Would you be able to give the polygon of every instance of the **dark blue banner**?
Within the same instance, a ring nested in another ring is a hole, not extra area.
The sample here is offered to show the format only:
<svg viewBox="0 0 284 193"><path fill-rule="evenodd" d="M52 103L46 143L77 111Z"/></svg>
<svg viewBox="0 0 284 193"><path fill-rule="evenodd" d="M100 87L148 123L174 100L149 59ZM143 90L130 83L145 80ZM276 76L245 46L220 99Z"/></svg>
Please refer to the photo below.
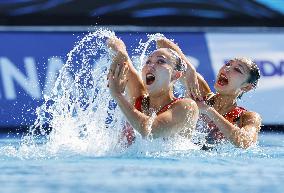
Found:
<svg viewBox="0 0 284 193"><path fill-rule="evenodd" d="M42 104L44 94L48 94L57 76L60 69L65 62L67 53L72 49L76 41L84 37L84 33L64 33L56 32L52 33L34 32L0 32L0 118L0 126L13 126L28 125L32 124L35 119L35 108ZM205 38L203 33L180 33L165 33L166 38L174 39L179 45L187 56L189 56L199 72L204 75L209 82L214 79L213 71L211 66ZM126 43L130 54L134 53L133 49L138 46L139 41L146 42L147 38L146 33L130 33L123 32L115 34L119 37Z"/></svg>

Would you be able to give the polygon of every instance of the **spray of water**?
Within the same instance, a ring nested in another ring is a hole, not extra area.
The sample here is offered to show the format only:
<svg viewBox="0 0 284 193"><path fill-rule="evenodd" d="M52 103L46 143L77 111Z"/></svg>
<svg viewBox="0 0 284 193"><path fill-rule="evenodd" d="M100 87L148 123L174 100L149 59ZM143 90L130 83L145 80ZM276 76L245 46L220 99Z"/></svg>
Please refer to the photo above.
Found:
<svg viewBox="0 0 284 193"><path fill-rule="evenodd" d="M68 54L66 63L61 70L58 78L50 95L44 96L45 103L37 109L37 119L34 125L30 129L29 134L23 137L20 147L22 156L27 157L36 156L41 157L45 155L51 156L60 154L61 151L98 156L116 154L126 150L121 146L121 130L123 127L123 116L112 99L106 86L107 84L106 75L111 62L111 54L105 43L106 38L116 36L113 32L106 30L100 29L90 33L80 40ZM163 140L154 140L150 138L147 140L142 140L137 134L135 145L127 149L127 154L137 155L138 152L144 155L155 152L160 152L164 150L188 149L192 149L192 143L185 139L181 140L174 138L166 142ZM140 42L138 48L135 49L136 57L132 58L137 69L140 73L146 56L155 49L155 41L164 36L161 34L155 34L153 35L148 35L148 40L144 43ZM49 134L46 131L46 125L52 129ZM137 62L137 55L140 56Z"/></svg>
<svg viewBox="0 0 284 193"><path fill-rule="evenodd" d="M10 146L0 150L6 152L8 156L17 154L17 157L24 158L43 158L57 156L78 154L85 155L100 156L121 154L133 156L165 156L178 155L182 151L196 148L189 139L180 137L173 137L172 139L165 141L161 139L154 140L150 138L147 140L143 140L137 135L136 142L130 147L125 149L121 142L121 132L124 122L124 117L112 99L108 90L106 78L111 61L111 54L105 43L106 38L116 36L113 32L103 29L99 29L96 31L88 34L82 39L76 43L74 47L67 55L67 60L60 73L50 94L44 96L45 103L36 109L37 119L34 124L29 130L29 134L24 136L18 149ZM145 43L139 42L139 46L134 51L136 56L133 57L134 65L140 73L141 71L145 57L155 48L155 41L164 36L161 34L155 34L153 35L148 35L148 39ZM52 129L48 131L47 127Z"/></svg>
<svg viewBox="0 0 284 193"><path fill-rule="evenodd" d="M39 147L38 143L44 143L44 148L50 154L55 154L63 150L89 154L102 155L115 150L118 140L120 128L121 130L122 117L119 108L115 108L115 104L110 95L107 86L106 76L111 60L110 52L105 43L106 38L116 36L113 32L104 29L100 29L87 35L75 44L74 48L68 53L66 62L61 70L58 78L50 95L44 97L45 103L36 110L37 115L37 119L35 123L30 129L29 134L23 137L20 148L29 147L30 150L34 152L33 147ZM46 131L47 126L52 129L48 134Z"/></svg>

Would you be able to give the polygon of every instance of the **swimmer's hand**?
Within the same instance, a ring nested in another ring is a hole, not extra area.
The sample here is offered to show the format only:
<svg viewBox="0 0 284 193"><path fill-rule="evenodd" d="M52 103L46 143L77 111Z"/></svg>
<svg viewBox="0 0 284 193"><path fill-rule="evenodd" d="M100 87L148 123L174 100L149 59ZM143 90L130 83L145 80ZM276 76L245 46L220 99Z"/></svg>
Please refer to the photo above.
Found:
<svg viewBox="0 0 284 193"><path fill-rule="evenodd" d="M125 63L121 63L123 64L117 64L117 68L116 66L115 70L111 69L109 70L108 77L108 86L110 90L112 96L116 96L119 94L124 93L127 83L128 82L127 75L129 68L129 66Z"/></svg>
<svg viewBox="0 0 284 193"><path fill-rule="evenodd" d="M111 37L106 40L107 45L112 51L117 52L126 52L126 47L123 41L120 39L116 37Z"/></svg>
<svg viewBox="0 0 284 193"><path fill-rule="evenodd" d="M204 99L203 98L200 91L198 79L198 75L196 71L194 70L195 71L190 70L186 70L186 71L183 77L182 78L185 83L187 92L186 90L187 96L188 96L196 101L200 101Z"/></svg>
<svg viewBox="0 0 284 193"><path fill-rule="evenodd" d="M159 38L156 42L156 46L158 49L161 48L168 48L173 50L177 52L179 51L177 50L181 50L180 49L177 44L176 44L172 41L166 38Z"/></svg>
<svg viewBox="0 0 284 193"><path fill-rule="evenodd" d="M161 38L156 41L157 48L168 48L173 50L178 53L180 58L185 62L186 66L186 71L182 77L181 79L187 88L187 96L195 100L199 100L198 101L202 100L201 92L200 92L198 79L198 75L194 67L183 53L177 44L176 44L172 41L166 38Z"/></svg>
<svg viewBox="0 0 284 193"><path fill-rule="evenodd" d="M106 43L109 48L112 52L111 51L112 58L112 62L110 68L110 69L113 73L115 72L118 65L119 64L121 64L127 62L128 65L129 63L129 59L124 42L120 39L114 36L115 37L111 37L106 40Z"/></svg>
<svg viewBox="0 0 284 193"><path fill-rule="evenodd" d="M210 108L214 108L212 107L211 106L207 104L205 100L196 100L196 103L199 109L199 112L203 114L207 114L207 112L208 112Z"/></svg>

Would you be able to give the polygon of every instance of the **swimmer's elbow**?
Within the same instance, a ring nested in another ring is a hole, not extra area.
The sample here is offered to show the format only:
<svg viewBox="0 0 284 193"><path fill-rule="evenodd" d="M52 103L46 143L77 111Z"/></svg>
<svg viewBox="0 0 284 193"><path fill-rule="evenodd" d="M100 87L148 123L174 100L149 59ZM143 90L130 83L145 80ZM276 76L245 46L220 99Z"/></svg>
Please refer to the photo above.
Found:
<svg viewBox="0 0 284 193"><path fill-rule="evenodd" d="M258 134L257 135L257 131L255 130L246 131L244 128L238 128L232 132L230 137L229 138L232 144L239 148L246 149L250 147L256 143Z"/></svg>
<svg viewBox="0 0 284 193"><path fill-rule="evenodd" d="M233 143L236 147L244 149L246 149L250 147L256 143L256 140L252 137L243 137L239 136L238 138L233 141Z"/></svg>
<svg viewBox="0 0 284 193"><path fill-rule="evenodd" d="M141 122L139 129L139 133L141 134L142 138L146 138L149 134L151 132L150 129L151 126L149 124L149 120L145 120Z"/></svg>
<svg viewBox="0 0 284 193"><path fill-rule="evenodd" d="M148 135L148 133L143 129L139 131L141 132L140 133L143 139L147 137Z"/></svg>
<svg viewBox="0 0 284 193"><path fill-rule="evenodd" d="M246 143L241 142L237 141L233 141L234 146L238 148L247 149L248 148L248 144Z"/></svg>
<svg viewBox="0 0 284 193"><path fill-rule="evenodd" d="M250 147L254 144L251 140L246 141L236 142L235 141L234 145L239 148L246 149Z"/></svg>
<svg viewBox="0 0 284 193"><path fill-rule="evenodd" d="M190 107L188 112L187 115L188 123L189 121L190 125L196 125L197 122L199 117L199 110L197 105L194 101L191 105L191 107Z"/></svg>

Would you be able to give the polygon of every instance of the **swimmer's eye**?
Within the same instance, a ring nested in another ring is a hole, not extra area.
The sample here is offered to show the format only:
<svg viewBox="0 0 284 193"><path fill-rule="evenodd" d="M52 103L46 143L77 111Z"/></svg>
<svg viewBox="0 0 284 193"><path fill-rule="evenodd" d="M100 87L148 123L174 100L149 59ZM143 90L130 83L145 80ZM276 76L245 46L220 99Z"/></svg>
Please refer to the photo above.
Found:
<svg viewBox="0 0 284 193"><path fill-rule="evenodd" d="M166 63L166 61L162 59L158 59L157 62L158 64L162 64Z"/></svg>
<svg viewBox="0 0 284 193"><path fill-rule="evenodd" d="M243 73L240 69L236 67L235 69L234 67L235 71L236 71L242 74L243 74Z"/></svg>
<svg viewBox="0 0 284 193"><path fill-rule="evenodd" d="M225 66L231 66L230 62L226 62L228 63L225 63Z"/></svg>
<svg viewBox="0 0 284 193"><path fill-rule="evenodd" d="M146 64L150 64L151 62L152 61L148 60L147 59Z"/></svg>

